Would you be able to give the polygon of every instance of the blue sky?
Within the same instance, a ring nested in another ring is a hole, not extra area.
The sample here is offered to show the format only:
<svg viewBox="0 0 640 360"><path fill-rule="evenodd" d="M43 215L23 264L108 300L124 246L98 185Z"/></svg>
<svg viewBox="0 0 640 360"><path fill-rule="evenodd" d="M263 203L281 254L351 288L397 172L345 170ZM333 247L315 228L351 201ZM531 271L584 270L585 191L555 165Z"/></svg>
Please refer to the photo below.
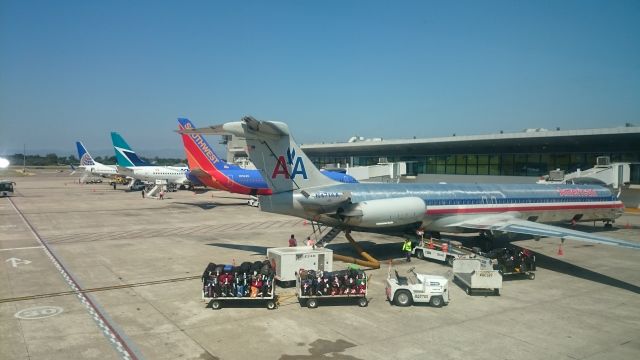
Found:
<svg viewBox="0 0 640 360"><path fill-rule="evenodd" d="M621 126L628 122L640 125L640 1L286 1L148 1L1 1L0 11L0 152L18 149L54 149L61 154L74 152L74 140L82 139L89 149L110 149L109 131L120 131L134 148L142 150L174 149L177 155L183 153L178 135L172 132L179 116L187 116L198 126L238 120L243 115L287 122L298 142L344 141L351 136L402 138L509 132L536 127L571 129Z"/></svg>

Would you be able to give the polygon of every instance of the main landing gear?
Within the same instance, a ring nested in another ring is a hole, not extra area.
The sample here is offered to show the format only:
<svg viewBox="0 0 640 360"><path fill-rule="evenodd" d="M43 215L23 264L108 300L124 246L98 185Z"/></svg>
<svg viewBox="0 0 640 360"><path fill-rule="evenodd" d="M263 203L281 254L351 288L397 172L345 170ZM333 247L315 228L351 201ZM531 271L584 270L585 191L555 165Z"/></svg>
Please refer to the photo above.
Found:
<svg viewBox="0 0 640 360"><path fill-rule="evenodd" d="M495 239L494 235L488 231L480 231L478 239L479 245L480 248L485 252L487 252L493 249L494 245Z"/></svg>

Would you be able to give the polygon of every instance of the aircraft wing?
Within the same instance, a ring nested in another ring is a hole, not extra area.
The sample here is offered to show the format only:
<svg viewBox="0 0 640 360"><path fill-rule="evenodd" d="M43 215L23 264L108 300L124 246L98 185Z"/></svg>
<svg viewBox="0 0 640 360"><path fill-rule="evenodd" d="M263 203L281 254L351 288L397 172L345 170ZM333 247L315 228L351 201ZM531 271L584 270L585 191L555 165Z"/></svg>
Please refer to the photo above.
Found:
<svg viewBox="0 0 640 360"><path fill-rule="evenodd" d="M640 249L640 243L621 240L599 235L575 230L567 229L562 227L544 224L526 220L520 219L513 215L507 214L490 215L474 218L450 225L451 226L479 230L508 232L535 236L540 237L555 237L563 240L568 239L594 243L617 246L627 248Z"/></svg>

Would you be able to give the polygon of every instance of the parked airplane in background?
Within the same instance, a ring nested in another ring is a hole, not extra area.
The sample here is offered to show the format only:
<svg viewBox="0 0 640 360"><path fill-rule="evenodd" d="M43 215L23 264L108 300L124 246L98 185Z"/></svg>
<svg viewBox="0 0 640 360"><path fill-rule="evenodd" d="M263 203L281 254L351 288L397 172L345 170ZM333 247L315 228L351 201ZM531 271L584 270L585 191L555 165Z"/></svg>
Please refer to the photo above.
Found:
<svg viewBox="0 0 640 360"><path fill-rule="evenodd" d="M115 165L106 165L95 161L80 141L77 141L76 143L78 154L80 161L79 167L83 169L86 172L98 175L105 176L111 176L118 175L117 169Z"/></svg>
<svg viewBox="0 0 640 360"><path fill-rule="evenodd" d="M219 157L205 139L199 134L181 134L188 163L190 170L190 177L195 177L203 184L209 187L228 191L234 193L253 195L270 195L272 191L267 184L258 170L248 169L244 169L234 164L230 164ZM331 179L343 182L349 182L358 183L355 179L349 175L336 172L327 171L322 173ZM190 129L195 128L189 119L183 118L178 118L179 130Z"/></svg>
<svg viewBox="0 0 640 360"><path fill-rule="evenodd" d="M115 152L116 159L119 171L123 174L143 181L154 182L157 180L166 180L168 184L184 185L188 184L187 174L189 169L187 167L161 166L152 165L141 159L137 155L120 135L115 132L111 132L111 137Z"/></svg>
<svg viewBox="0 0 640 360"><path fill-rule="evenodd" d="M345 230L401 234L422 229L427 232L478 232L490 236L495 232L527 234L536 237L554 237L640 249L640 244L551 225L543 223L574 223L580 221L604 221L607 225L623 214L624 206L607 188L593 185L486 184L381 184L371 183L343 184L323 176L294 141L286 124L281 122L258 121L251 117L245 117L240 121L200 129L182 130L187 134L199 133L210 134L229 133L246 139L248 155L267 181L274 194L260 198L261 210L300 217Z"/></svg>

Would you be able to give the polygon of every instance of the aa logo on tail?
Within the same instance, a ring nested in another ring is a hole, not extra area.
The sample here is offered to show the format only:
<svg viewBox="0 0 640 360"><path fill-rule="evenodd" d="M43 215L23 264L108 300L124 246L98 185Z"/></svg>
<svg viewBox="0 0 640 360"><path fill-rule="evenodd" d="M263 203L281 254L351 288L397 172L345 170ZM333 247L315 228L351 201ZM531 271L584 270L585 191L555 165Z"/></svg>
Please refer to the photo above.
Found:
<svg viewBox="0 0 640 360"><path fill-rule="evenodd" d="M287 150L287 159L282 155L279 156L275 167L272 174L272 179L276 179L278 175L284 175L285 179L294 179L298 175L302 175L304 179L308 179L305 167L301 157L296 157L295 150L294 148L293 152L289 147ZM288 169L287 164L293 168L290 174Z"/></svg>

